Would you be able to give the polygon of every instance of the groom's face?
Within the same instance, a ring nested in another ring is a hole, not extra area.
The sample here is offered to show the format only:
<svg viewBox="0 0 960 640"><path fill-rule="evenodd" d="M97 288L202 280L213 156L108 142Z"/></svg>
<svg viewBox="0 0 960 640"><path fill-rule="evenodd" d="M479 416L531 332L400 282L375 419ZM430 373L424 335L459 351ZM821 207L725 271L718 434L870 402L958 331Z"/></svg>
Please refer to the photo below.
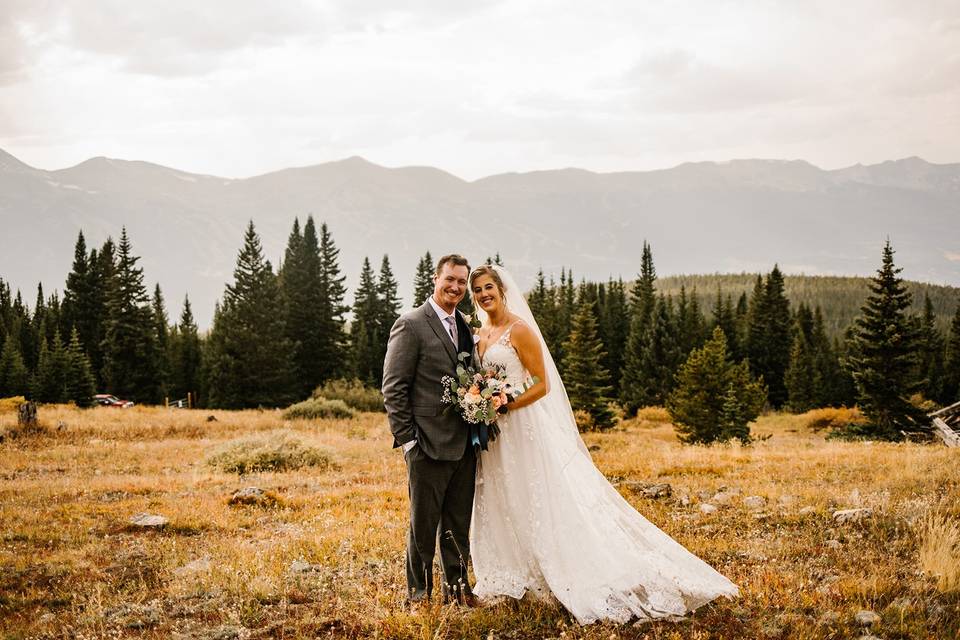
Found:
<svg viewBox="0 0 960 640"><path fill-rule="evenodd" d="M467 290L468 268L462 265L454 265L448 262L444 264L439 275L434 276L435 287L434 298L438 304L449 312L458 305L463 298Z"/></svg>

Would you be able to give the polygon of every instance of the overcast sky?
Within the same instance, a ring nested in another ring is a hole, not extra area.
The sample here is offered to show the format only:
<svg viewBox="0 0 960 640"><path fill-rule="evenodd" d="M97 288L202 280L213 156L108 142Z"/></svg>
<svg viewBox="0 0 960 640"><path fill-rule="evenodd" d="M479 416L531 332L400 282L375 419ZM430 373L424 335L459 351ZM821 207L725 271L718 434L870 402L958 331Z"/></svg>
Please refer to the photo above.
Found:
<svg viewBox="0 0 960 640"><path fill-rule="evenodd" d="M662 168L689 161L753 157L805 159L826 169L916 155L933 162L960 161L960 1L813 0L737 2L457 0L375 0L251 2L232 0L0 0L0 147L39 169L63 168L94 156L147 160L194 172L240 177L359 155L384 166L433 165L470 180L498 172L574 166L601 171Z"/></svg>

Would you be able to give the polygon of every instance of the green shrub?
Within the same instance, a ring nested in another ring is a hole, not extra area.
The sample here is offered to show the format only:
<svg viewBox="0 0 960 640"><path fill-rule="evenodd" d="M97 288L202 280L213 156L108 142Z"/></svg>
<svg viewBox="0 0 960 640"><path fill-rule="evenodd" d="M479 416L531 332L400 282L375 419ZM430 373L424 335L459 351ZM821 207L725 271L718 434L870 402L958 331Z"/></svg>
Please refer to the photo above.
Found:
<svg viewBox="0 0 960 640"><path fill-rule="evenodd" d="M312 398L290 406L283 414L284 419L343 419L355 417L356 412L341 400L332 400L324 398Z"/></svg>
<svg viewBox="0 0 960 640"><path fill-rule="evenodd" d="M379 390L365 385L358 379L338 379L328 381L313 392L313 398L325 398L331 400L340 400L350 407L359 411L372 412L384 412L383 397Z"/></svg>
<svg viewBox="0 0 960 640"><path fill-rule="evenodd" d="M303 467L317 467L323 470L336 467L330 455L324 451L307 445L286 432L279 432L265 437L230 441L220 447L206 460L207 464L223 472L240 474L263 471L271 471L280 472L299 469Z"/></svg>

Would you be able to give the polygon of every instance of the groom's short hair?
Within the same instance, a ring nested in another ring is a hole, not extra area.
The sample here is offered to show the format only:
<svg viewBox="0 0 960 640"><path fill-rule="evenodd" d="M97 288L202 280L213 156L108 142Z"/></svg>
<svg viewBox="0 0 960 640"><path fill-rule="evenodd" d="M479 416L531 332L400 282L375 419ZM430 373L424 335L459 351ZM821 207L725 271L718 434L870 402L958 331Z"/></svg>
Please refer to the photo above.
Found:
<svg viewBox="0 0 960 640"><path fill-rule="evenodd" d="M441 257L438 262L435 271L435 276L439 276L445 264L450 263L455 266L465 266L469 274L470 270L470 266L468 260L460 254L449 254Z"/></svg>

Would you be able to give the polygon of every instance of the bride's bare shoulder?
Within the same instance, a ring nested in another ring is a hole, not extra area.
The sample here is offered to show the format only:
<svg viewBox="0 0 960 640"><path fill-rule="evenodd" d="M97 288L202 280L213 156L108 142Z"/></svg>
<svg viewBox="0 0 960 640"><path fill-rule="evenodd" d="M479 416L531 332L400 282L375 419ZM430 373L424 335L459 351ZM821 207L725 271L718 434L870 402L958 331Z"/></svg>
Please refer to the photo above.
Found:
<svg viewBox="0 0 960 640"><path fill-rule="evenodd" d="M530 326L522 319L516 317L510 329L511 338L521 341L532 339L536 336Z"/></svg>

